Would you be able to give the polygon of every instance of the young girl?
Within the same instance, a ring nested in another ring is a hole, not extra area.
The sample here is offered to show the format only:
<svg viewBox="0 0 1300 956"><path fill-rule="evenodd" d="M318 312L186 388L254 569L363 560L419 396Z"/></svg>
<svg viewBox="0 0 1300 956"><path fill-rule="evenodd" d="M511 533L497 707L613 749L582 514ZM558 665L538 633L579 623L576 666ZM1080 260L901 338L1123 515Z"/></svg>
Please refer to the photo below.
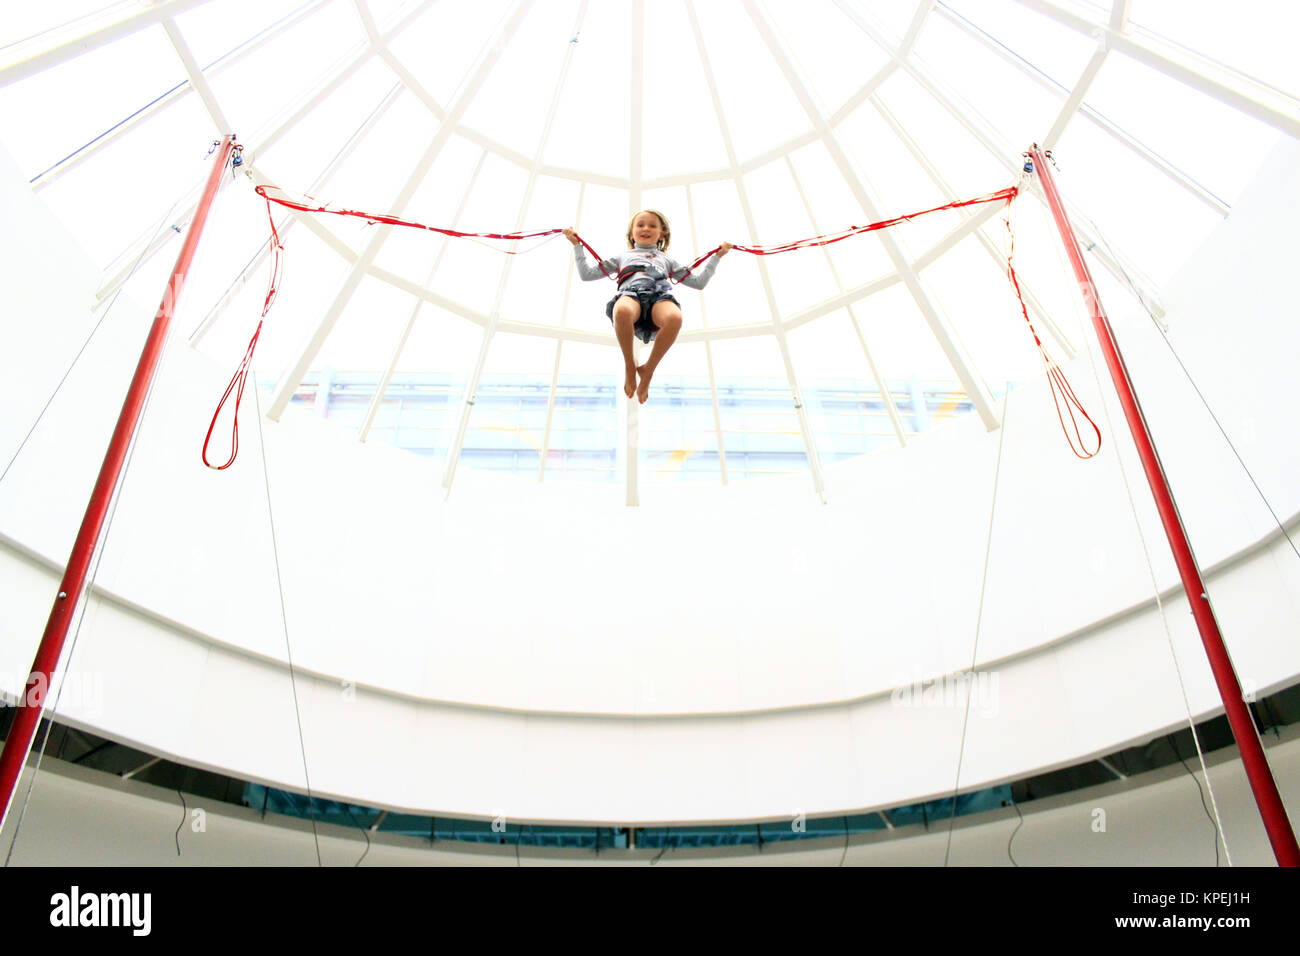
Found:
<svg viewBox="0 0 1300 956"><path fill-rule="evenodd" d="M653 373L680 331L682 320L679 304L673 295L670 277L691 288L703 289L716 269L718 260L733 247L725 241L697 275L663 253L670 244L671 232L667 219L657 210L643 210L632 216L626 235L629 251L606 259L597 266L589 264L584 249L572 228L563 231L575 248L575 261L582 280L595 280L615 272L619 290L606 307L625 360L625 393L630 400L635 391L640 402L645 403ZM635 366L632 337L634 333L645 343L654 342L652 353L644 366Z"/></svg>

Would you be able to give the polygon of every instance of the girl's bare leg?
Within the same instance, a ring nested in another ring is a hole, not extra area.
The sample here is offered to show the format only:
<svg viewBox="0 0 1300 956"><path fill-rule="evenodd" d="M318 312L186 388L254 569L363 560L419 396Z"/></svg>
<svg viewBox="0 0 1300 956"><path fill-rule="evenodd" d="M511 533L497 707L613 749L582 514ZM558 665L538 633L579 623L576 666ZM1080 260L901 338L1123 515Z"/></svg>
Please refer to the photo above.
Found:
<svg viewBox="0 0 1300 956"><path fill-rule="evenodd" d="M648 387L655 370L667 351L675 341L682 325L682 315L677 305L662 299L652 307L651 318L659 330L655 338L652 352L646 363L635 370L641 378L637 390L639 402L645 403L648 397Z"/></svg>
<svg viewBox="0 0 1300 956"><path fill-rule="evenodd" d="M616 337L625 361L625 395L630 399L637 388L636 369L633 347L634 341L634 326L641 313L640 301L635 298L622 297L616 302L613 313L613 321Z"/></svg>

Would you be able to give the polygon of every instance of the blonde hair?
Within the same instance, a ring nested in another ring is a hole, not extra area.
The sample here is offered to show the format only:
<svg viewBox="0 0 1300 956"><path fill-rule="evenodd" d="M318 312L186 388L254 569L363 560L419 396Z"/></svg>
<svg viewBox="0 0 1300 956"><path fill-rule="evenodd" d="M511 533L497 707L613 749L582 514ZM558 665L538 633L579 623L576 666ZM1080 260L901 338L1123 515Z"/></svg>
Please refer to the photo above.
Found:
<svg viewBox="0 0 1300 956"><path fill-rule="evenodd" d="M659 250L663 251L669 247L671 239L671 229L665 214L653 209L643 209L635 213L629 221L626 233L626 237L629 249L635 248L635 243L632 233L636 219L644 213L654 214L659 220L661 226L662 234L656 245Z"/></svg>

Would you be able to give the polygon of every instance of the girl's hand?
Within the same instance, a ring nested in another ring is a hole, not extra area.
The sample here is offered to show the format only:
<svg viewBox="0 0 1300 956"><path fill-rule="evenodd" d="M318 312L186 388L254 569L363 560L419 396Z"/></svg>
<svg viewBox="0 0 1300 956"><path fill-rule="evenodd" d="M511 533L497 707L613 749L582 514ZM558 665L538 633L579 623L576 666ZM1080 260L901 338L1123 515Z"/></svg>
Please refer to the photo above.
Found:
<svg viewBox="0 0 1300 956"><path fill-rule="evenodd" d="M570 227L563 230L563 235L569 240L572 245L576 246L580 244L580 243L573 228Z"/></svg>
<svg viewBox="0 0 1300 956"><path fill-rule="evenodd" d="M733 246L728 242L722 242L717 253L718 257L720 258L730 251Z"/></svg>

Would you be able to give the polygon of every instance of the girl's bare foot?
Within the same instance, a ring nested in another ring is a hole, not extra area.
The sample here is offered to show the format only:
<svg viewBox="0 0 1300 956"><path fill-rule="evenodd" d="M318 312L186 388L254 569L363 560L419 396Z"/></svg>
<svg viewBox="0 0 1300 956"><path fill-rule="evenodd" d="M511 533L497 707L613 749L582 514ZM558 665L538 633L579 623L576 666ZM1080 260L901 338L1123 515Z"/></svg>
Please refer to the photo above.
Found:
<svg viewBox="0 0 1300 956"><path fill-rule="evenodd" d="M626 367L624 391L627 398L631 399L637 388L637 369L630 365Z"/></svg>
<svg viewBox="0 0 1300 956"><path fill-rule="evenodd" d="M639 402L643 404L647 401L648 395L648 388L653 372L649 369L647 365L642 365L635 368L640 380L637 390Z"/></svg>

